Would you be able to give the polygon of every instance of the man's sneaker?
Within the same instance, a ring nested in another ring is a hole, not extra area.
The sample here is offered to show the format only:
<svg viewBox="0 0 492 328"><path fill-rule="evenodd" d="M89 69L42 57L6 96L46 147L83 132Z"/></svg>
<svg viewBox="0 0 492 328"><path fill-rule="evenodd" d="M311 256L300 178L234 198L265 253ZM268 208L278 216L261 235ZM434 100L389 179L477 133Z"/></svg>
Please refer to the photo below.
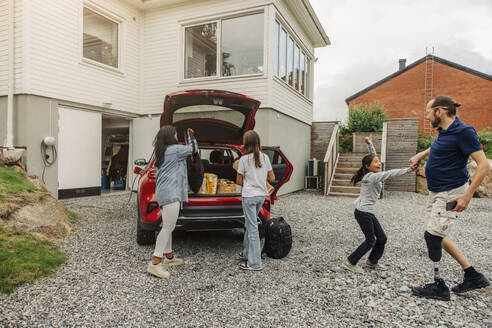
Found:
<svg viewBox="0 0 492 328"><path fill-rule="evenodd" d="M262 267L256 268L248 266L246 263L242 263L239 265L240 269L254 271L260 271L264 268Z"/></svg>
<svg viewBox="0 0 492 328"><path fill-rule="evenodd" d="M453 287L452 290L455 293L459 295L477 289L483 288L489 286L490 284L483 274L479 273L476 277L470 278L472 277L465 277L463 282Z"/></svg>
<svg viewBox="0 0 492 328"><path fill-rule="evenodd" d="M170 278L170 274L161 264L161 263L156 264L152 264L152 262L150 262L147 267L147 271L148 273L160 278L164 278L165 279Z"/></svg>
<svg viewBox="0 0 492 328"><path fill-rule="evenodd" d="M247 261L247 257L244 256L243 252L239 252L238 255L238 257L240 260Z"/></svg>
<svg viewBox="0 0 492 328"><path fill-rule="evenodd" d="M169 259L166 257L165 256L161 263L162 265L162 266L166 267L182 265L184 263L183 259L175 257L171 258L173 259Z"/></svg>
<svg viewBox="0 0 492 328"><path fill-rule="evenodd" d="M427 284L423 287L412 287L412 293L416 296L428 298L441 300L448 301L450 300L450 292L443 279L438 279L433 283Z"/></svg>
<svg viewBox="0 0 492 328"><path fill-rule="evenodd" d="M353 265L349 263L346 262L348 261L344 261L343 264L343 268L350 271L354 273L361 274L365 273L364 272L364 270L358 266L357 265Z"/></svg>
<svg viewBox="0 0 492 328"><path fill-rule="evenodd" d="M372 264L371 262L367 261L365 264L366 267L373 270L382 271L387 271L387 267L383 265L379 264Z"/></svg>

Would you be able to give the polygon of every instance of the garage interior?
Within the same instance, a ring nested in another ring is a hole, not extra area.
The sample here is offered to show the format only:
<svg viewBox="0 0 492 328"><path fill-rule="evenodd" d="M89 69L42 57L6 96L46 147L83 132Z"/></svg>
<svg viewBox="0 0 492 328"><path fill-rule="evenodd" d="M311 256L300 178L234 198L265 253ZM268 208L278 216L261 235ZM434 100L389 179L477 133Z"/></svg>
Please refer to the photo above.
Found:
<svg viewBox="0 0 492 328"><path fill-rule="evenodd" d="M101 193L109 193L111 192L125 190L127 186L129 151L129 137L130 131L128 119L109 115L103 115L102 120L101 175Z"/></svg>

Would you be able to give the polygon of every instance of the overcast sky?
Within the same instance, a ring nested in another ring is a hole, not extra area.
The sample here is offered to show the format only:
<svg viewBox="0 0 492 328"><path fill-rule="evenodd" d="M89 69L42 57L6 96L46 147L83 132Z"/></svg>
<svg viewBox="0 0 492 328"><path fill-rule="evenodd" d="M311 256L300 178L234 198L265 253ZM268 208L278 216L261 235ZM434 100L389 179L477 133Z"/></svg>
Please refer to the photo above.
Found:
<svg viewBox="0 0 492 328"><path fill-rule="evenodd" d="M332 44L324 48L316 49L315 54L318 60L315 66L314 121L329 120L342 120L346 118L348 108L344 100L348 97L398 70L398 58L407 58L407 66L425 55L425 49L434 46L434 54L443 58L488 74L492 76L492 0L311 0L310 1Z"/></svg>

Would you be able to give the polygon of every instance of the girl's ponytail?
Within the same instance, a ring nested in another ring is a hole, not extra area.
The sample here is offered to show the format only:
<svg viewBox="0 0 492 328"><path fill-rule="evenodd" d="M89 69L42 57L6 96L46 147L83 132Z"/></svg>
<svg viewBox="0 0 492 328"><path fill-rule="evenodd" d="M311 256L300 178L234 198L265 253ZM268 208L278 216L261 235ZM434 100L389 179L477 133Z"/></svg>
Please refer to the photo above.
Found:
<svg viewBox="0 0 492 328"><path fill-rule="evenodd" d="M356 173L352 177L350 182L355 186L358 182L362 180L363 178L369 171L367 167L370 166L371 163L375 155L369 154L371 155L366 155L362 160L362 165Z"/></svg>

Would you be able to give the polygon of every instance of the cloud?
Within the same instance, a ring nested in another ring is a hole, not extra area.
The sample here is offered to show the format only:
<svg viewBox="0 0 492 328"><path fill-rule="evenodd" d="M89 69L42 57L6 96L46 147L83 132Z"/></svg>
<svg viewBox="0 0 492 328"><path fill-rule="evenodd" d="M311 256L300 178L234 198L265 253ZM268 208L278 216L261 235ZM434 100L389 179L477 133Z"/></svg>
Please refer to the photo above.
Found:
<svg viewBox="0 0 492 328"><path fill-rule="evenodd" d="M451 0L421 1L376 1L354 0L340 1L310 0L322 24L330 38L332 45L324 48L316 49L317 62L315 69L314 120L340 120L346 117L347 109L344 99L394 72L398 69L398 58L406 58L408 64L422 58L433 45L436 55L457 63L492 75L492 43L489 38L492 27L492 1L485 0L467 1Z"/></svg>

